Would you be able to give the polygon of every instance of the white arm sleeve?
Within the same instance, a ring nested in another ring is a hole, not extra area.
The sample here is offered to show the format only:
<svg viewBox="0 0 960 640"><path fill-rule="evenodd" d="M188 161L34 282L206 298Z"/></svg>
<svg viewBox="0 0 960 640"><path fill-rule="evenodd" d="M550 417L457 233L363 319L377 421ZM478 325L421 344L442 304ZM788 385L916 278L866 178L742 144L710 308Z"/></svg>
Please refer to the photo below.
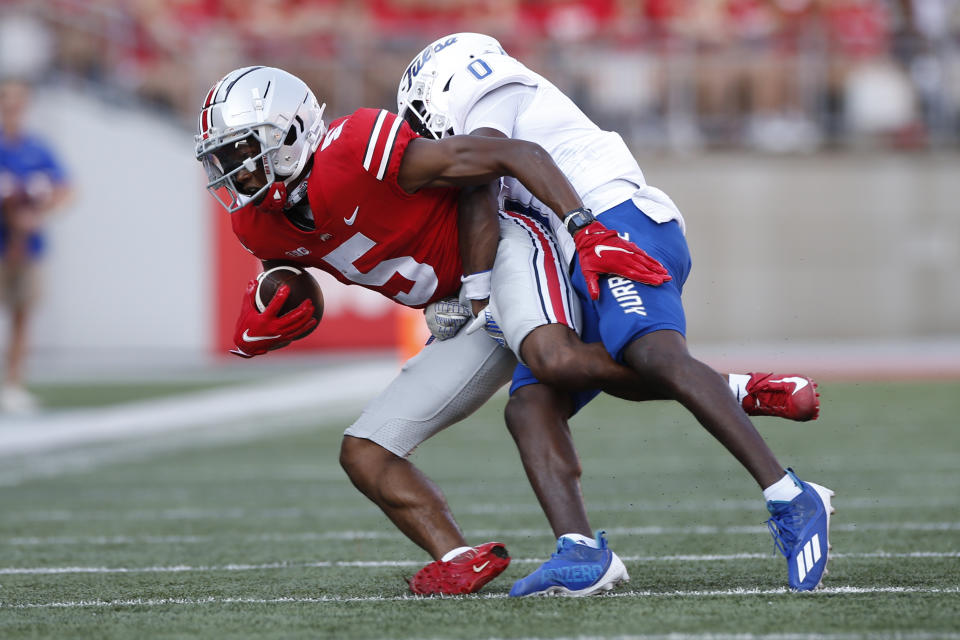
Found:
<svg viewBox="0 0 960 640"><path fill-rule="evenodd" d="M480 128L491 128L501 132L508 137L513 137L514 126L518 117L536 95L537 87L516 83L511 83L494 89L477 100L464 119L464 133L470 133Z"/></svg>

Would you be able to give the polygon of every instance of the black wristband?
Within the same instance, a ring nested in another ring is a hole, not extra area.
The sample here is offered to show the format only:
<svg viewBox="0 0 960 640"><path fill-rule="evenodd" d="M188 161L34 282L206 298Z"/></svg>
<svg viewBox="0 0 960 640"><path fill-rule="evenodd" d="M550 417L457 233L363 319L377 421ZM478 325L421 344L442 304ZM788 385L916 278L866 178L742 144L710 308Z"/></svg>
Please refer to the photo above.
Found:
<svg viewBox="0 0 960 640"><path fill-rule="evenodd" d="M565 226L569 233L573 235L597 220L592 214L591 210L583 207L579 207L566 213L563 220Z"/></svg>

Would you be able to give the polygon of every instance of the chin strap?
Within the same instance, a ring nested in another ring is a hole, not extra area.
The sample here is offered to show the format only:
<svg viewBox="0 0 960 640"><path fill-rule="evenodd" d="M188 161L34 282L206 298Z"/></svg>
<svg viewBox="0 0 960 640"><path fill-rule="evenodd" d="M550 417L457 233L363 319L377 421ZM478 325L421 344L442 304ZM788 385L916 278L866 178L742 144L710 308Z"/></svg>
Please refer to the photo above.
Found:
<svg viewBox="0 0 960 640"><path fill-rule="evenodd" d="M307 194L308 179L310 174L308 173L298 185L288 195L283 209L288 209L296 205L306 198ZM285 185L288 183L284 180Z"/></svg>

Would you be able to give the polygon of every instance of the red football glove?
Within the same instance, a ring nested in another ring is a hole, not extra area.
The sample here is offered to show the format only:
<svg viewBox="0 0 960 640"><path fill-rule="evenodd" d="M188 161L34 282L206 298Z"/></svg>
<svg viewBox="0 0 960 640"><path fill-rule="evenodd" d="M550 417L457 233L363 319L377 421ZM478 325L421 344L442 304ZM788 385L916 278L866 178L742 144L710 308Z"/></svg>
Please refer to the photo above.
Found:
<svg viewBox="0 0 960 640"><path fill-rule="evenodd" d="M598 276L605 274L620 276L649 285L658 286L672 279L667 270L655 259L650 256L632 242L623 240L615 231L607 228L596 220L575 234L574 239L581 267L591 298L595 300L599 298L599 289Z"/></svg>
<svg viewBox="0 0 960 640"><path fill-rule="evenodd" d="M311 300L306 299L293 310L283 315L277 315L291 291L287 285L282 285L262 313L258 312L253 299L258 284L255 278L248 283L241 305L240 315L235 326L234 341L237 347L229 352L241 357L250 358L287 345L292 340L312 330L319 323L313 316L314 307Z"/></svg>

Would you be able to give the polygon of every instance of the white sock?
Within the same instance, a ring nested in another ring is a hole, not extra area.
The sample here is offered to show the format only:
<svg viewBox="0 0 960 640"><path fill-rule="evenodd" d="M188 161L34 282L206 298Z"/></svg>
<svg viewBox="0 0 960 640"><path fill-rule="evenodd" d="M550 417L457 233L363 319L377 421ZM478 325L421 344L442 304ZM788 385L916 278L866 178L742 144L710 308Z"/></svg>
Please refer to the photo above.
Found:
<svg viewBox="0 0 960 640"><path fill-rule="evenodd" d="M462 547L458 547L448 552L442 556L441 561L444 562L448 562L459 555L473 548L468 546L464 546Z"/></svg>
<svg viewBox="0 0 960 640"><path fill-rule="evenodd" d="M796 484L793 479L789 474L785 474L780 480L763 490L763 494L766 501L789 502L802 493L802 490Z"/></svg>
<svg viewBox="0 0 960 640"><path fill-rule="evenodd" d="M738 402L741 403L747 394L746 387L751 377L749 374L738 374L730 373L728 376L728 383L733 393L736 397Z"/></svg>
<svg viewBox="0 0 960 640"><path fill-rule="evenodd" d="M599 548L597 541L593 538L588 537L577 533L568 533L562 535L561 538L566 538L571 540L578 544L583 544L589 547L597 549Z"/></svg>

